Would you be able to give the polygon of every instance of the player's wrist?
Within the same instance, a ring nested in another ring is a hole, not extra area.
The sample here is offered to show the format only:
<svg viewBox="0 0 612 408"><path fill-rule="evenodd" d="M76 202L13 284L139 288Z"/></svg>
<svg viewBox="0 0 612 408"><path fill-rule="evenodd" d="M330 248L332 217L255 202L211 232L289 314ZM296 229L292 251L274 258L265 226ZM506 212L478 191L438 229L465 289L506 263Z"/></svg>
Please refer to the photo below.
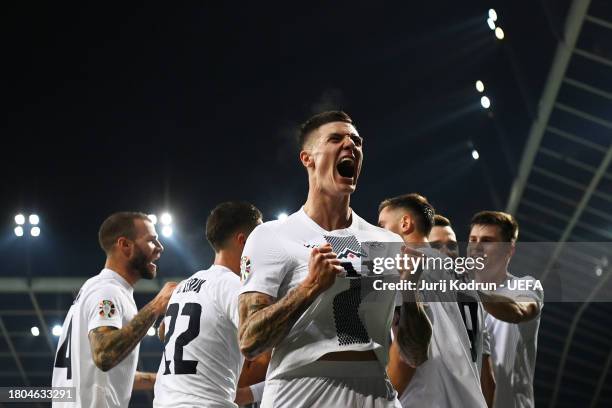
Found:
<svg viewBox="0 0 612 408"><path fill-rule="evenodd" d="M304 280L298 287L299 291L300 289L304 295L306 301L313 301L318 295L321 291L321 289L315 282L311 282L307 280Z"/></svg>

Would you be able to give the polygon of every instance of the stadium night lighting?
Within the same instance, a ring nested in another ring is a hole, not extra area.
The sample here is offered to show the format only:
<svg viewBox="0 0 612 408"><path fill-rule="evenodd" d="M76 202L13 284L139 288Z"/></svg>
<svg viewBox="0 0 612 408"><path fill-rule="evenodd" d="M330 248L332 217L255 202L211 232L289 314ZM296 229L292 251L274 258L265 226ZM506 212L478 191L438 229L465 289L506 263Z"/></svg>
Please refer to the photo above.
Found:
<svg viewBox="0 0 612 408"><path fill-rule="evenodd" d="M36 337L40 335L40 331L38 327L37 326L33 326L32 328L31 326L31 332L32 336Z"/></svg>
<svg viewBox="0 0 612 408"><path fill-rule="evenodd" d="M25 235L26 225L26 220L31 227L29 231L32 237L36 237L40 236L41 232L39 225L40 221L40 217L36 214L31 214L27 217L22 213L18 213L14 218L16 226L14 229L14 234L18 237L22 237Z"/></svg>
<svg viewBox="0 0 612 408"><path fill-rule="evenodd" d="M482 96L480 102L481 102L481 106L485 109L487 109L490 107L491 103L490 99L486 96Z"/></svg>
<svg viewBox="0 0 612 408"><path fill-rule="evenodd" d="M163 213L160 218L161 224L166 225L170 225L172 222L172 217L169 213L165 212L167 213Z"/></svg>
<svg viewBox="0 0 612 408"><path fill-rule="evenodd" d="M473 159L476 160L478 160L480 156L479 157L479 152L475 149L473 149L471 154Z"/></svg>
<svg viewBox="0 0 612 408"><path fill-rule="evenodd" d="M501 27L497 27L496 29L495 27L495 35L497 39L502 40L504 39L505 35L505 34L502 28Z"/></svg>
<svg viewBox="0 0 612 408"><path fill-rule="evenodd" d="M54 325L52 329L52 334L57 337L60 337L62 333L62 327L59 325Z"/></svg>
<svg viewBox="0 0 612 408"><path fill-rule="evenodd" d="M277 219L280 221L282 221L286 220L288 216L287 213L283 212L277 215Z"/></svg>
<svg viewBox="0 0 612 408"><path fill-rule="evenodd" d="M493 9L489 9L488 13L488 17L493 21L497 21L498 16L497 15L496 11Z"/></svg>
<svg viewBox="0 0 612 408"><path fill-rule="evenodd" d="M161 231L163 236L167 238L171 237L173 233L173 231L172 227L168 225L164 225Z"/></svg>
<svg viewBox="0 0 612 408"><path fill-rule="evenodd" d="M496 28L494 20L490 18L488 18L487 21L487 23L489 27L491 30L495 30Z"/></svg>
<svg viewBox="0 0 612 408"><path fill-rule="evenodd" d="M484 92L484 84L481 80L477 80L475 86L477 90L477 91L481 93Z"/></svg>

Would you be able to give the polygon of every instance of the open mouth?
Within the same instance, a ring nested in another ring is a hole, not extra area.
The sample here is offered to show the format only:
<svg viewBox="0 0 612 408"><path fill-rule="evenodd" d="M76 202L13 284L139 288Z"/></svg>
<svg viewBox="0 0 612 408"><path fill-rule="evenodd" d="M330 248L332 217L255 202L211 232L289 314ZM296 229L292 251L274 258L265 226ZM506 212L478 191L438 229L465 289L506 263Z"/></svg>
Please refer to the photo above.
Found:
<svg viewBox="0 0 612 408"><path fill-rule="evenodd" d="M355 174L355 160L350 157L343 157L338 163L336 167L338 172L340 176L347 178L353 178Z"/></svg>

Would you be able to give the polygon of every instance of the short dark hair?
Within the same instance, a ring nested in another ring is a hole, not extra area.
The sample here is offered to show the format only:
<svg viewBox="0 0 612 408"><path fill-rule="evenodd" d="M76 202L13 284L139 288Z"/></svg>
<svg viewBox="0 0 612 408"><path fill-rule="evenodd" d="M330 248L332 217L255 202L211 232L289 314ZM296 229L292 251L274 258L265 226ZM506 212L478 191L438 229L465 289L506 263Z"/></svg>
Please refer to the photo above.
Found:
<svg viewBox="0 0 612 408"><path fill-rule="evenodd" d="M303 148L308 140L308 136L314 131L325 124L335 122L343 122L351 124L354 124L349 115L342 111L326 111L317 114L311 117L299 127L298 141L299 147Z"/></svg>
<svg viewBox="0 0 612 408"><path fill-rule="evenodd" d="M510 214L498 211L482 211L475 214L472 218L470 225L470 230L476 225L494 225L499 227L502 238L505 242L515 242L518 238L519 226L515 218Z"/></svg>
<svg viewBox="0 0 612 408"><path fill-rule="evenodd" d="M440 227L452 227L449 219L439 214L435 214L434 217L434 222L433 226Z"/></svg>
<svg viewBox="0 0 612 408"><path fill-rule="evenodd" d="M121 212L117 212L106 218L99 229L98 238L101 247L108 255L119 238L124 237L132 240L136 239L136 235L135 220L140 219L150 221L150 220L146 214L139 212L132 212L125 211Z"/></svg>
<svg viewBox="0 0 612 408"><path fill-rule="evenodd" d="M261 212L253 205L247 202L235 201L220 203L212 210L206 221L206 238L216 252L224 248L228 239L234 234L239 231L249 233L257 226L262 217Z"/></svg>
<svg viewBox="0 0 612 408"><path fill-rule="evenodd" d="M434 217L435 211L433 207L424 196L416 193L410 193L387 199L381 202L379 206L379 214L384 208L388 207L392 209L401 208L409 211L416 219L416 227L421 234L428 236L434 224Z"/></svg>

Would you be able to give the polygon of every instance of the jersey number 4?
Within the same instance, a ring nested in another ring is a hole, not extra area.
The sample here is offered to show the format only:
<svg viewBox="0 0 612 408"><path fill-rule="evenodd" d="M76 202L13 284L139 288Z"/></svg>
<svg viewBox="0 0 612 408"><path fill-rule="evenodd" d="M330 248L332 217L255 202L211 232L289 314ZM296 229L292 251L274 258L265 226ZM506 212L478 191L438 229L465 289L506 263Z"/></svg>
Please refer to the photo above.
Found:
<svg viewBox="0 0 612 408"><path fill-rule="evenodd" d="M169 305L165 316L170 316L170 322L164 340L164 354L165 368L164 375L171 374L170 366L172 361L174 362L174 374L196 374L196 369L198 361L190 360L183 360L183 348L190 342L197 337L200 331L200 325L201 305L197 303L187 303L182 307L181 315L189 317L188 327L184 332L177 337L174 343L174 347L173 360L166 360L166 351L167 345L174 334L176 322L179 311L179 303L174 303Z"/></svg>
<svg viewBox="0 0 612 408"><path fill-rule="evenodd" d="M66 338L58 350L57 353L54 366L60 368L67 368L67 379L70 380L72 376L71 369L71 344L72 322L72 318L68 326Z"/></svg>

